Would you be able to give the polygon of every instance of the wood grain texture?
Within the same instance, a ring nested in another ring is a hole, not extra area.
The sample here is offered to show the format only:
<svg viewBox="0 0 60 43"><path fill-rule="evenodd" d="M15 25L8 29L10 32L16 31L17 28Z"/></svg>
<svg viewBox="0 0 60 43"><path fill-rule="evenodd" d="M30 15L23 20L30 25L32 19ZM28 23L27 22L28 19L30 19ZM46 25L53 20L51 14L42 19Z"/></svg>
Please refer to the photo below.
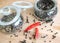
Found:
<svg viewBox="0 0 60 43"><path fill-rule="evenodd" d="M52 26L50 25L51 24L51 22L50 23L48 23L47 24L45 23L40 26L38 26L39 29L39 32L40 34L39 35L40 36L39 39L35 40L33 38L32 36L34 34L34 28L31 31L30 33L27 33L27 40L24 34L23 30L30 25L33 23L38 21L33 15L34 14L34 11L33 8L30 9L27 9L26 11L22 11L22 12L25 12L21 14L23 16L23 19L24 19L24 23L23 22L22 31L20 32L20 30L17 31L17 32L11 34L7 34L0 31L0 43L21 43L21 41L26 40L26 43L32 43L33 41L34 43L60 43L60 2L59 2L60 0L57 0L58 12L57 15L55 16L55 18L54 18L54 22ZM15 1L19 1L19 0L0 0L0 8L4 7L4 6L11 5L13 2L15 2ZM22 0L22 1L29 1L29 2L32 2L34 6L34 0ZM29 23L26 23L26 18L28 16L28 21L29 21ZM55 35L56 36L56 38L52 39L54 36L53 35ZM32 37L32 39L29 39L29 37ZM34 19L36 19L34 20ZM58 32L56 33L56 32ZM56 34L56 35L55 34ZM45 38L46 37L46 38ZM34 42L35 41L35 42Z"/></svg>

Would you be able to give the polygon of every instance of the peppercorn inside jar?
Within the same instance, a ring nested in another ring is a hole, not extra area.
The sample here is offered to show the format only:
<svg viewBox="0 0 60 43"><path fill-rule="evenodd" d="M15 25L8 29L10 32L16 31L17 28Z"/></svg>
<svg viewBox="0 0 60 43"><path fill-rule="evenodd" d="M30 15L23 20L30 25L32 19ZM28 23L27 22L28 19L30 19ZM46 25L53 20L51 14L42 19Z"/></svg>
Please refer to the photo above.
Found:
<svg viewBox="0 0 60 43"><path fill-rule="evenodd" d="M20 29L21 25L22 27L23 20L21 14L20 16L20 11L18 11L16 7L12 6L7 6L3 8L0 10L1 11L0 14L1 15L0 20L0 28L2 31L3 29L5 33L6 32L10 33L14 32L19 29Z"/></svg>
<svg viewBox="0 0 60 43"><path fill-rule="evenodd" d="M36 1L35 4L35 9L34 7L35 12L35 16L42 21L44 21L48 22L52 21L54 17L57 13L57 8L56 1L52 0L38 0L40 1Z"/></svg>

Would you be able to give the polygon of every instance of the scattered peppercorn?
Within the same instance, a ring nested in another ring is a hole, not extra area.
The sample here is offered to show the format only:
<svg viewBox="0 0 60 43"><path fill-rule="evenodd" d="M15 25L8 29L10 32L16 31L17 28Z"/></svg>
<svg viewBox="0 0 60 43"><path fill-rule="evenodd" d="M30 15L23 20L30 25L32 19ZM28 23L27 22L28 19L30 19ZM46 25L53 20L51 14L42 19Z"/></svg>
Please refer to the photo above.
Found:
<svg viewBox="0 0 60 43"><path fill-rule="evenodd" d="M42 30L44 29L42 28L41 28Z"/></svg>
<svg viewBox="0 0 60 43"><path fill-rule="evenodd" d="M27 39L27 36L25 36L25 39Z"/></svg>
<svg viewBox="0 0 60 43"><path fill-rule="evenodd" d="M48 41L51 42L51 41L52 40Z"/></svg>
<svg viewBox="0 0 60 43"><path fill-rule="evenodd" d="M29 23L28 16L26 18L26 23Z"/></svg>
<svg viewBox="0 0 60 43"><path fill-rule="evenodd" d="M41 38L45 38L49 35L44 35L46 36L41 36Z"/></svg>
<svg viewBox="0 0 60 43"><path fill-rule="evenodd" d="M24 41L19 41L19 43L26 43L26 40L22 40Z"/></svg>
<svg viewBox="0 0 60 43"><path fill-rule="evenodd" d="M59 33L57 32L53 34L55 34L55 35Z"/></svg>
<svg viewBox="0 0 60 43"><path fill-rule="evenodd" d="M16 34L13 35L16 37L18 37L18 35Z"/></svg>
<svg viewBox="0 0 60 43"><path fill-rule="evenodd" d="M45 40L44 42L46 42Z"/></svg>
<svg viewBox="0 0 60 43"><path fill-rule="evenodd" d="M11 41L8 42L11 43Z"/></svg>
<svg viewBox="0 0 60 43"><path fill-rule="evenodd" d="M18 31L21 32L21 30Z"/></svg>
<svg viewBox="0 0 60 43"><path fill-rule="evenodd" d="M47 27L46 25L45 27Z"/></svg>
<svg viewBox="0 0 60 43"><path fill-rule="evenodd" d="M12 35L9 36L12 37Z"/></svg>
<svg viewBox="0 0 60 43"><path fill-rule="evenodd" d="M54 22L55 21L51 21L53 22L49 25L52 26Z"/></svg>
<svg viewBox="0 0 60 43"><path fill-rule="evenodd" d="M29 37L30 41L32 38L33 37Z"/></svg>
<svg viewBox="0 0 60 43"><path fill-rule="evenodd" d="M52 30L51 32L53 32Z"/></svg>
<svg viewBox="0 0 60 43"><path fill-rule="evenodd" d="M54 35L52 35L52 39L55 39L57 37Z"/></svg>
<svg viewBox="0 0 60 43"><path fill-rule="evenodd" d="M35 19L33 21L35 24Z"/></svg>

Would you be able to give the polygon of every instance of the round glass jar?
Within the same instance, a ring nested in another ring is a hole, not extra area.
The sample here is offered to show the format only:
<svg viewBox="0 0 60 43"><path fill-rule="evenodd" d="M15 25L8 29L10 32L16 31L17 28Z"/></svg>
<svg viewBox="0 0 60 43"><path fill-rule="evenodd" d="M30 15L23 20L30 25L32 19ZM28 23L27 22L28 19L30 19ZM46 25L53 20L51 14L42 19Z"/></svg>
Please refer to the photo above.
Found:
<svg viewBox="0 0 60 43"><path fill-rule="evenodd" d="M10 33L17 31L15 30L20 29L20 26L22 26L23 20L21 15L20 14L20 8L18 11L16 7L12 6L7 6L3 8L0 10L1 11L0 14L2 17L0 19L0 29L6 30L4 31Z"/></svg>
<svg viewBox="0 0 60 43"><path fill-rule="evenodd" d="M35 9L34 7L36 17L40 20L43 21L49 22L53 20L53 18L57 13L57 8L56 1L54 0L37 0L39 1L35 1Z"/></svg>

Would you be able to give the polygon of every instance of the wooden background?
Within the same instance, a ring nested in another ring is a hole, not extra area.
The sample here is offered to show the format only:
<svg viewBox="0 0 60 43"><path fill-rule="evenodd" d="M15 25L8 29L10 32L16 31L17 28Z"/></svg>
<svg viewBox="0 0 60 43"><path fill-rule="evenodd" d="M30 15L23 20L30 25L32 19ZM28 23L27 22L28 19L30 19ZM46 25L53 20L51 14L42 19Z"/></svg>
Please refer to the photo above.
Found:
<svg viewBox="0 0 60 43"><path fill-rule="evenodd" d="M58 8L58 12L54 19L54 22L52 26L50 26L51 22L46 24L47 23L45 23L40 26L38 26L39 30L39 39L34 40L32 36L34 32L34 29L31 30L30 33L27 33L27 39L25 39L25 36L23 30L31 24L34 23L34 19L36 23L38 21L33 15L34 13L33 8L29 9L25 10L27 11L22 11L25 13L22 13L23 19L24 19L24 23L22 27L22 31L20 33L20 30L16 32L11 34L7 34L2 32L0 32L0 43L22 43L20 41L26 40L26 43L60 43L60 1L59 3L60 0L56 0ZM14 2L19 0L0 0L0 8L4 7L5 6L10 5ZM34 6L34 0L20 0L22 1L26 1L31 2ZM53 35L57 32L57 35L55 35L57 37L54 39L52 39L53 36L51 35ZM28 16L29 23L26 23L26 17ZM45 36L48 35L46 38L42 38L40 37ZM30 39L31 36L32 39ZM50 29L51 29L51 30L50 31ZM53 31L53 32L52 33L52 31Z"/></svg>

